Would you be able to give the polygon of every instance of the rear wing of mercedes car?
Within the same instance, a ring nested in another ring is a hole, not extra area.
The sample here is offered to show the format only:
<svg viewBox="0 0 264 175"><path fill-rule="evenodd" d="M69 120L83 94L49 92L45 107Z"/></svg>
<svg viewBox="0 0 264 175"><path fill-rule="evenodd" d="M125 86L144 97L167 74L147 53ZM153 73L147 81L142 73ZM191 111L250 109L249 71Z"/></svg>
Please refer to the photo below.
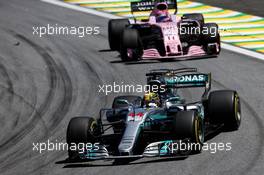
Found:
<svg viewBox="0 0 264 175"><path fill-rule="evenodd" d="M186 73L188 74L184 74L172 76L165 76L164 78L166 86L171 87L180 88L197 87L209 87L211 83L211 78L210 74L198 73Z"/></svg>
<svg viewBox="0 0 264 175"><path fill-rule="evenodd" d="M204 87L204 92L202 96L204 98L206 98L211 88L211 73L200 73L196 72L198 73L190 73L178 75L172 76L164 77L165 82L165 86L168 88L193 88Z"/></svg>
<svg viewBox="0 0 264 175"><path fill-rule="evenodd" d="M148 73L146 75L148 78L148 82L157 81L158 81L162 84L167 88L193 88L204 87L205 91L203 96L207 96L207 95L211 88L211 73L202 73L198 72L196 68L184 68L180 69L164 69L152 70Z"/></svg>
<svg viewBox="0 0 264 175"><path fill-rule="evenodd" d="M131 10L132 14L134 12L146 11L150 11L154 9L157 2L158 3L163 2L167 3L168 7L168 9L175 9L175 14L177 11L177 0L141 0L143 1L131 2Z"/></svg>

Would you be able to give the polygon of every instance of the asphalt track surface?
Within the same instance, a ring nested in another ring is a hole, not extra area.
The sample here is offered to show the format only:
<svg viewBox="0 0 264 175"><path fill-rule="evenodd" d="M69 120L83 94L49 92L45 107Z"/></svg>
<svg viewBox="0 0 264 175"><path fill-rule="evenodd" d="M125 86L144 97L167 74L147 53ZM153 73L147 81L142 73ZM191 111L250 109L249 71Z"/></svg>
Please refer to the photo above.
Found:
<svg viewBox="0 0 264 175"><path fill-rule="evenodd" d="M36 0L11 0L0 2L0 107L0 174L80 174L110 174L162 174L166 175L177 174L262 174L264 159L264 137L263 133L264 125L264 100L264 63L253 58L223 50L219 58L180 62L152 62L141 64L128 64L120 63L117 52L108 52L107 33L107 19L78 12L44 3ZM67 151L57 151L40 153L32 151L32 142L45 142L49 139L55 141L65 142L66 127L70 119L74 116L84 115L97 116L99 109L111 105L114 94L107 96L98 92L98 84L110 84L114 81L130 84L145 84L144 74L148 70L154 68L180 68L184 67L195 67L204 72L212 72L214 89L236 89L242 98L243 121L239 131L234 132L220 133L207 142L232 142L232 151L219 151L213 154L208 151L195 155L183 160L171 160L145 159L139 160L127 165L113 166L111 161L105 161L77 164L57 164L67 158ZM48 36L41 38L32 34L32 26L48 25L46 24L54 24L70 26L100 26L101 34L97 36L90 36L83 38L64 36Z"/></svg>

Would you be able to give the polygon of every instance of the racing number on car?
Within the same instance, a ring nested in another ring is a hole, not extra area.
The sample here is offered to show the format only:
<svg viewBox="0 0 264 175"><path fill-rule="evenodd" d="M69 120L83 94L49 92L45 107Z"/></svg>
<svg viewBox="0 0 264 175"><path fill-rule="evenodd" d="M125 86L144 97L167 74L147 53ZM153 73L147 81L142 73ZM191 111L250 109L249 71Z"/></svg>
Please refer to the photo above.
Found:
<svg viewBox="0 0 264 175"><path fill-rule="evenodd" d="M144 115L142 112L137 113L136 114L134 113L130 113L128 116L128 121L141 121Z"/></svg>
<svg viewBox="0 0 264 175"><path fill-rule="evenodd" d="M174 35L177 34L177 27L175 26L166 26L168 27L164 27L163 32L164 30L164 35L166 36L170 35Z"/></svg>

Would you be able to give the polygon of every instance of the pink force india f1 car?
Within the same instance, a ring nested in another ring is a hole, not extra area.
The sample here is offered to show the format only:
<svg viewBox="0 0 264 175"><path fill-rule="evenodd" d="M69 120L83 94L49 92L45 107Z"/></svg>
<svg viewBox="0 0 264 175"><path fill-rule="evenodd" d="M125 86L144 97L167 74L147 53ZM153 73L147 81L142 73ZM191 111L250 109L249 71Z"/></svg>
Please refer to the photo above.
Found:
<svg viewBox="0 0 264 175"><path fill-rule="evenodd" d="M205 23L203 15L199 13L184 14L180 17L176 15L177 11L177 1L175 0L158 1L148 0L137 2L131 2L131 11L133 16L134 16L134 12L151 11L148 19L144 19L138 20L134 17L134 19L111 19L108 24L108 31L109 43L111 50L119 51L122 61L136 61L144 59L158 59L162 60L175 59L179 60L216 57L219 54L221 49L220 42L220 36L218 32L218 25L215 23ZM170 15L169 11L175 9L174 13Z"/></svg>

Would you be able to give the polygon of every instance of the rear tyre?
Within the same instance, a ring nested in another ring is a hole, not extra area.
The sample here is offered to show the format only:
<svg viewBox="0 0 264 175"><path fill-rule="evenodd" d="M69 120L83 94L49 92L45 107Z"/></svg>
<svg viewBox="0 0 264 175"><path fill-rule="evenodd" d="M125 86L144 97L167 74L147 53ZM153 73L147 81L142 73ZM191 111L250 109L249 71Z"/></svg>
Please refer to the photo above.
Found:
<svg viewBox="0 0 264 175"><path fill-rule="evenodd" d="M108 23L108 37L109 45L111 50L115 50L119 51L120 47L120 43L122 35L123 32L127 25L128 26L129 24L129 20L127 19L110 19Z"/></svg>
<svg viewBox="0 0 264 175"><path fill-rule="evenodd" d="M241 108L240 99L236 91L228 90L221 90L219 91L215 91L210 93L208 100L208 113L211 123L216 124L224 124L225 128L228 130L237 130L239 127L241 123Z"/></svg>
<svg viewBox="0 0 264 175"><path fill-rule="evenodd" d="M203 27L203 39L202 39L206 50L208 54L219 54L221 50L220 35L218 30L219 28L217 24L215 23L205 23ZM218 45L213 45L214 43Z"/></svg>
<svg viewBox="0 0 264 175"><path fill-rule="evenodd" d="M200 13L191 13L189 14L184 14L182 17L182 22L180 26L181 28L181 33L180 38L181 42L186 43L184 42L188 43L187 47L183 47L183 50L184 54L187 54L190 47L191 46L197 46L195 45L201 46L202 44L202 34L201 34L204 24L204 18L202 14ZM196 21L198 24L191 22L190 22L187 20ZM186 23L187 22L188 25L186 25ZM185 22L183 21L187 21ZM182 25L183 24L185 25Z"/></svg>
<svg viewBox="0 0 264 175"><path fill-rule="evenodd" d="M88 117L75 117L71 119L68 125L67 132L67 138L66 136L67 143L69 146L70 148L71 144L76 144L76 145L80 143L84 144L89 143L94 143L95 141L95 135L97 127L97 123L94 118ZM79 157L78 150L72 150L68 149L68 155L70 160L78 159Z"/></svg>
<svg viewBox="0 0 264 175"><path fill-rule="evenodd" d="M182 19L189 19L198 21L198 22L202 28L203 24L204 26L204 19L203 14L199 13L192 13L188 14L183 14Z"/></svg>
<svg viewBox="0 0 264 175"><path fill-rule="evenodd" d="M143 52L142 43L138 32L136 29L132 29L128 28L124 30L123 33L121 41L120 53L122 61L135 60L140 60L142 56Z"/></svg>
<svg viewBox="0 0 264 175"><path fill-rule="evenodd" d="M192 153L199 153L201 152L204 140L204 129L203 120L198 116L196 111L180 111L179 113L178 111L174 119L174 131L176 135L176 137L182 139L189 138L191 143L188 146Z"/></svg>

